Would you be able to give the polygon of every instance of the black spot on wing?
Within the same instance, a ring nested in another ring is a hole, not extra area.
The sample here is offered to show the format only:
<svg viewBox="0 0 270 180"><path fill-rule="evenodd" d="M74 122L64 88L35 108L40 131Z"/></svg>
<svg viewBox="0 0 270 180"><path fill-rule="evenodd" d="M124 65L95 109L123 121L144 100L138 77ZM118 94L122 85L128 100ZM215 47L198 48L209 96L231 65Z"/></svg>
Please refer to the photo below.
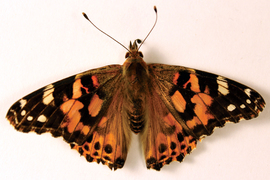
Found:
<svg viewBox="0 0 270 180"><path fill-rule="evenodd" d="M179 156L177 156L177 161L182 162L184 158L185 155L182 153L181 152Z"/></svg>
<svg viewBox="0 0 270 180"><path fill-rule="evenodd" d="M115 164L117 164L118 168L122 168L124 166L125 160L119 157L119 158L116 159Z"/></svg>
<svg viewBox="0 0 270 180"><path fill-rule="evenodd" d="M168 157L164 155L162 155L159 159L159 161L161 161L165 159L166 158Z"/></svg>
<svg viewBox="0 0 270 180"><path fill-rule="evenodd" d="M207 76L197 76L198 80L199 88L200 88L200 92L205 92L206 88L208 88L209 92L209 94L213 97L215 97L219 95L218 90L218 84L216 78L218 77L215 75L211 75L213 76L211 77L216 79L212 79Z"/></svg>
<svg viewBox="0 0 270 180"><path fill-rule="evenodd" d="M89 151L89 147L86 143L86 145L84 145L84 149L87 151Z"/></svg>
<svg viewBox="0 0 270 180"><path fill-rule="evenodd" d="M95 149L98 150L100 149L100 143L98 142L96 142L94 146Z"/></svg>
<svg viewBox="0 0 270 180"><path fill-rule="evenodd" d="M81 77L81 83L84 87L89 88L87 89L91 92L95 90L96 89L93 85L92 75L85 75Z"/></svg>
<svg viewBox="0 0 270 180"><path fill-rule="evenodd" d="M93 134L92 134L85 140L89 143L91 143L93 139Z"/></svg>
<svg viewBox="0 0 270 180"><path fill-rule="evenodd" d="M104 156L104 159L110 161L111 161L110 157L106 156Z"/></svg>
<svg viewBox="0 0 270 180"><path fill-rule="evenodd" d="M113 149L111 145L109 144L107 144L104 149L107 154L108 154L112 153Z"/></svg>
<svg viewBox="0 0 270 180"><path fill-rule="evenodd" d="M65 85L64 85L56 87L55 88L53 92L54 101L56 106L60 106L64 101L62 100L67 98L70 99L71 99L73 95L73 84L67 84Z"/></svg>
<svg viewBox="0 0 270 180"><path fill-rule="evenodd" d="M174 150L176 147L176 143L175 142L171 142L170 147L171 150Z"/></svg>
<svg viewBox="0 0 270 180"><path fill-rule="evenodd" d="M186 147L186 145L184 144L183 145L182 144L180 148L182 149L185 149Z"/></svg>
<svg viewBox="0 0 270 180"><path fill-rule="evenodd" d="M83 147L79 147L78 151L80 155L83 155L84 151L82 148Z"/></svg>
<svg viewBox="0 0 270 180"><path fill-rule="evenodd" d="M146 160L146 164L148 169L153 168L157 170L161 169L160 168L158 164L157 165L157 161L156 158L152 157L150 157L150 158Z"/></svg>
<svg viewBox="0 0 270 180"><path fill-rule="evenodd" d="M162 143L162 144L159 145L158 149L160 153L162 153L166 151L167 149L167 145L166 145Z"/></svg>
<svg viewBox="0 0 270 180"><path fill-rule="evenodd" d="M183 88L184 84L190 79L190 73L187 71L180 71L178 72L179 74L179 78L177 80L177 85L182 88Z"/></svg>
<svg viewBox="0 0 270 180"><path fill-rule="evenodd" d="M89 162L91 162L95 159L93 158L88 154L86 154L86 160Z"/></svg>
<svg viewBox="0 0 270 180"><path fill-rule="evenodd" d="M182 134L180 133L178 133L177 136L178 140L180 143L184 141L184 138Z"/></svg>

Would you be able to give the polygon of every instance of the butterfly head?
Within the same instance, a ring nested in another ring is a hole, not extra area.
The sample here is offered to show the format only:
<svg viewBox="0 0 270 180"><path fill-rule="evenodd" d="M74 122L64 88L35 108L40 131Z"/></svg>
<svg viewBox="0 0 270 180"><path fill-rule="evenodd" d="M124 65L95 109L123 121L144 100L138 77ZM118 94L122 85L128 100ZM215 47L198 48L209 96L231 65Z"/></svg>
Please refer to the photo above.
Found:
<svg viewBox="0 0 270 180"><path fill-rule="evenodd" d="M142 52L138 51L138 44L142 43L141 42L141 40L140 39L136 39L133 43L133 45L131 41L130 40L129 51L126 53L125 58L132 58L139 59L143 58L143 56Z"/></svg>
<svg viewBox="0 0 270 180"><path fill-rule="evenodd" d="M141 74L143 70L147 74L148 74L148 70L147 65L143 59L143 54L139 50L138 44L141 44L141 40L140 39L136 39L133 43L133 45L130 41L130 44L129 49L125 56L126 60L123 65L123 75L127 75L128 76L132 74L134 75L133 73L137 74L138 69L139 70ZM131 82L134 80L130 80ZM137 76L136 74L135 76Z"/></svg>

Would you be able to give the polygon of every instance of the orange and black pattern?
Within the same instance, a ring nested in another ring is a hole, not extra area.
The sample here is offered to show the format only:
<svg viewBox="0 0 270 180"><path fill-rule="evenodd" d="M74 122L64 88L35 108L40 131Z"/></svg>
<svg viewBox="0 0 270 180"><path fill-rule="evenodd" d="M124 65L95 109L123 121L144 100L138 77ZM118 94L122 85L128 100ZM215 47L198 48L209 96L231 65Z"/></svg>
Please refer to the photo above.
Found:
<svg viewBox="0 0 270 180"><path fill-rule="evenodd" d="M197 141L212 134L215 128L222 127L228 122L238 123L242 119L250 119L258 116L265 106L264 100L255 90L224 77L184 67L159 64L146 64L143 59L142 53L138 51L137 40L130 47L123 65L112 65L87 71L46 86L24 97L11 106L7 114L7 118L18 131L42 133L49 132L55 137L60 136L90 162L102 163L115 170L123 167L126 159L131 138L131 132L139 133L143 147L147 168L158 170L164 165L174 161L182 162L185 156L195 149Z"/></svg>

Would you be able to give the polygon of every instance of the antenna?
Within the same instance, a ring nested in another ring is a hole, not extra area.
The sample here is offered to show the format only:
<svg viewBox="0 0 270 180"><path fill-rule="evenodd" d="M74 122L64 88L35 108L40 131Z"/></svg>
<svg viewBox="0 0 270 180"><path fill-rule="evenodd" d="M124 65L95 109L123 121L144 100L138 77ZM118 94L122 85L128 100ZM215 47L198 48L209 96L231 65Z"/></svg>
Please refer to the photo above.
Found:
<svg viewBox="0 0 270 180"><path fill-rule="evenodd" d="M106 33L100 29L90 20L86 14L87 13L82 12L84 13L82 13L85 18L97 29L101 32L106 35L113 40L119 44L123 47L128 51L130 52L131 51L127 48L121 43ZM138 51L139 49L145 41L148 37L154 28L157 22L157 18L158 18L157 14L157 10L156 6L154 6L154 10L156 14L156 18L155 22L153 26L145 38L140 44L139 48L138 47Z"/></svg>
<svg viewBox="0 0 270 180"><path fill-rule="evenodd" d="M139 47L138 46L138 51L142 45L148 37L154 28L157 22L158 17L157 14L157 10L156 6L154 6L154 10L156 15L156 19L155 22L153 26L145 38L141 43Z"/></svg>
<svg viewBox="0 0 270 180"><path fill-rule="evenodd" d="M116 42L122 46L128 51L130 52L128 48L125 47L125 46L115 39L100 29L89 19L87 15L83 12L84 13L82 13L85 18L97 29L101 32L109 37Z"/></svg>

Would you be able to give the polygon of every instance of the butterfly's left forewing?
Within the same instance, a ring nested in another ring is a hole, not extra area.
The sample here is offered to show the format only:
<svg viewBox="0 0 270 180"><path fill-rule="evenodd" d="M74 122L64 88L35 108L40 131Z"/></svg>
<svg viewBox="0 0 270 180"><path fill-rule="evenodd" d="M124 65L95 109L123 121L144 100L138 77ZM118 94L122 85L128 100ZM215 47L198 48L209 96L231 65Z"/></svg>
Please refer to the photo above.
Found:
<svg viewBox="0 0 270 180"><path fill-rule="evenodd" d="M39 134L46 132L50 132L55 137L62 136L66 142L70 143L72 148L77 149L80 154L85 156L88 161L102 162L112 168L116 169L122 167L126 158L128 148L130 131L126 130L127 125L122 120L122 115L114 112L121 112L121 96L118 95L122 92L121 84L122 78L120 65L112 65L96 69L90 70L54 83L44 87L24 97L15 103L9 110L7 114L7 118L16 129L23 132L28 132L33 131Z"/></svg>
<svg viewBox="0 0 270 180"><path fill-rule="evenodd" d="M227 121L236 123L243 119L250 119L256 117L263 110L265 103L263 99L255 90L231 80L220 76L193 69L177 66L172 66L160 64L148 64L151 82L149 86L148 121L146 121L145 129L142 134L142 140L144 144L144 150L147 167L159 170L163 165L168 164L172 161L182 161L186 154L189 154L196 146L196 142L208 135L211 135L216 127L223 127Z"/></svg>

